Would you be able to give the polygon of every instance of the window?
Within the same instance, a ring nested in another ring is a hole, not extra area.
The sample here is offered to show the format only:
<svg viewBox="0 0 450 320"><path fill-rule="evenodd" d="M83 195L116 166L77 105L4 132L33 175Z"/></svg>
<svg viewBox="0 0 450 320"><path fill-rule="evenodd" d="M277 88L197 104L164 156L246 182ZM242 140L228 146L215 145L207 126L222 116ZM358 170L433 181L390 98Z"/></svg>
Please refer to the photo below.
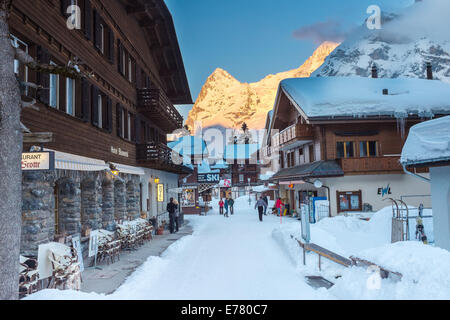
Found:
<svg viewBox="0 0 450 320"><path fill-rule="evenodd" d="M121 116L121 129L122 129L121 133L121 137L126 138L125 135L125 113L126 111L122 109L121 112L122 113Z"/></svg>
<svg viewBox="0 0 450 320"><path fill-rule="evenodd" d="M50 74L50 82L49 105L57 109L59 108L59 75L55 74ZM50 64L52 65L56 65L55 63L51 61Z"/></svg>
<svg viewBox="0 0 450 320"><path fill-rule="evenodd" d="M241 174L239 176L239 182L242 183L244 182L244 176L245 175Z"/></svg>
<svg viewBox="0 0 450 320"><path fill-rule="evenodd" d="M71 115L74 116L75 114L75 82L72 78L67 78L66 81L66 113Z"/></svg>
<svg viewBox="0 0 450 320"><path fill-rule="evenodd" d="M361 211L362 209L362 192L360 191L346 192L339 192L338 190L337 195L337 199L338 213L342 212L351 211Z"/></svg>
<svg viewBox="0 0 450 320"><path fill-rule="evenodd" d="M15 59L14 62L14 72L18 77L21 81L27 82L28 80L28 68L24 65L19 62L19 60ZM24 51L24 52L28 53L28 46L27 44L16 37L12 35L11 36L11 42L13 47L18 48ZM27 87L26 89L26 94L27 92Z"/></svg>
<svg viewBox="0 0 450 320"><path fill-rule="evenodd" d="M104 24L100 24L99 28L100 30L100 50L103 54L105 52L104 47L105 42L104 33L105 29L103 25Z"/></svg>
<svg viewBox="0 0 450 320"><path fill-rule="evenodd" d="M103 108L103 99L101 94L99 94L97 100L98 98L98 127L101 128L103 127L103 112L102 114Z"/></svg>
<svg viewBox="0 0 450 320"><path fill-rule="evenodd" d="M126 73L126 55L125 50L122 54L122 73L125 77Z"/></svg>
<svg viewBox="0 0 450 320"><path fill-rule="evenodd" d="M128 78L129 82L132 82L132 61L131 57L128 57Z"/></svg>
<svg viewBox="0 0 450 320"><path fill-rule="evenodd" d="M131 135L131 113L127 112L127 129L128 127L127 136L128 140L131 140L132 136Z"/></svg>
<svg viewBox="0 0 450 320"><path fill-rule="evenodd" d="M355 156L354 149L354 142L337 142L337 158L352 158Z"/></svg>
<svg viewBox="0 0 450 320"><path fill-rule="evenodd" d="M378 156L377 146L377 142L375 141L361 141L360 144L360 157L374 157Z"/></svg>

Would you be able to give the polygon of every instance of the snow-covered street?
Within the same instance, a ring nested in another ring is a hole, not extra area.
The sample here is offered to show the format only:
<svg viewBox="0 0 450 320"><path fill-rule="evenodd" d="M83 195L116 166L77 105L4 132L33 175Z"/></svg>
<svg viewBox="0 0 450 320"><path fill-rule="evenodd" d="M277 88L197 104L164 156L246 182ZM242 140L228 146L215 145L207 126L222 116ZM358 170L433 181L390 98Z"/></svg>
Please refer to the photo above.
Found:
<svg viewBox="0 0 450 320"><path fill-rule="evenodd" d="M307 254L307 266L300 263L301 250L296 242L290 236L300 237L300 223L297 219L283 217L281 225L279 216L267 215L261 223L253 204L249 206L247 197L236 199L235 214L227 218L219 215L217 205L213 203L214 209L205 216L190 216L186 218L194 229L194 233L175 242L159 257L152 256L141 266L111 295L71 291L43 290L25 299L96 299L213 300L289 300L312 299L447 299L450 295L450 278L448 271L450 264L450 252L414 241L391 244L389 234L391 215L389 208L381 210L368 222L352 217L339 217L323 220L312 226L311 233L314 242L345 256L356 255L403 274L403 281L396 282L389 279L379 279L379 285L374 287L367 285L372 274L364 268L345 268L328 260L323 260L321 272L317 266L317 256L312 253ZM314 289L306 283L305 276L321 276L336 284L330 289Z"/></svg>

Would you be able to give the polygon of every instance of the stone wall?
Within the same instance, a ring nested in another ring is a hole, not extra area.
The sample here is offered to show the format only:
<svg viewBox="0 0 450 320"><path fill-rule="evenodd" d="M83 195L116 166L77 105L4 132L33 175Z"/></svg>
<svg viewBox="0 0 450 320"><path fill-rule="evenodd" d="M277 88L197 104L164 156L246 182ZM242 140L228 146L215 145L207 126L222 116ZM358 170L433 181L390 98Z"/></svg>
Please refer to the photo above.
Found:
<svg viewBox="0 0 450 320"><path fill-rule="evenodd" d="M22 209L22 226L21 249L22 254L27 255L34 255L37 251L39 245L53 240L55 219L54 216L54 191L53 187L55 178L54 172L43 172L24 172L22 176L22 183L23 189L22 194L23 198Z"/></svg>
<svg viewBox="0 0 450 320"><path fill-rule="evenodd" d="M140 204L139 177L134 175L121 174L122 181L114 178L106 172L87 172L64 170L57 170L46 172L23 172L23 205L22 214L23 218L21 244L21 254L37 256L38 245L55 240L55 206L58 206L58 225L59 233L65 233L69 235L79 235L84 227L89 227L94 230L102 228L112 231L116 228L115 220L135 219L140 216ZM55 199L55 189L58 193Z"/></svg>

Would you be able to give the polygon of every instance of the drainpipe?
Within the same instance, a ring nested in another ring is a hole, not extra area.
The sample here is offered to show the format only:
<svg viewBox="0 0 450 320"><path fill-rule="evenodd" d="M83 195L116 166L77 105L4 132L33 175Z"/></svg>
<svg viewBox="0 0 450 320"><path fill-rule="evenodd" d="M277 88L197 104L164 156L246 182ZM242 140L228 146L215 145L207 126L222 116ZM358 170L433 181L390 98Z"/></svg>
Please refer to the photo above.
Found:
<svg viewBox="0 0 450 320"><path fill-rule="evenodd" d="M412 172L408 171L406 167L406 164L402 164L403 170L406 174L410 175L425 181L429 183L431 183L431 179L424 177Z"/></svg>

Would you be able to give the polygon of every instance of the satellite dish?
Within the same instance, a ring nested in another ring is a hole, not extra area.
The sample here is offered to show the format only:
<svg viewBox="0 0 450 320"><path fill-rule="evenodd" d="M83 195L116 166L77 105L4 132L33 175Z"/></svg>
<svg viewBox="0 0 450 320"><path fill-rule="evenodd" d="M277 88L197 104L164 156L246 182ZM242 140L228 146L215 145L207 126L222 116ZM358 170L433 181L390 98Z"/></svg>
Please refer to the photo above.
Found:
<svg viewBox="0 0 450 320"><path fill-rule="evenodd" d="M321 180L317 180L314 182L314 186L318 189L322 187L323 186L323 182Z"/></svg>

